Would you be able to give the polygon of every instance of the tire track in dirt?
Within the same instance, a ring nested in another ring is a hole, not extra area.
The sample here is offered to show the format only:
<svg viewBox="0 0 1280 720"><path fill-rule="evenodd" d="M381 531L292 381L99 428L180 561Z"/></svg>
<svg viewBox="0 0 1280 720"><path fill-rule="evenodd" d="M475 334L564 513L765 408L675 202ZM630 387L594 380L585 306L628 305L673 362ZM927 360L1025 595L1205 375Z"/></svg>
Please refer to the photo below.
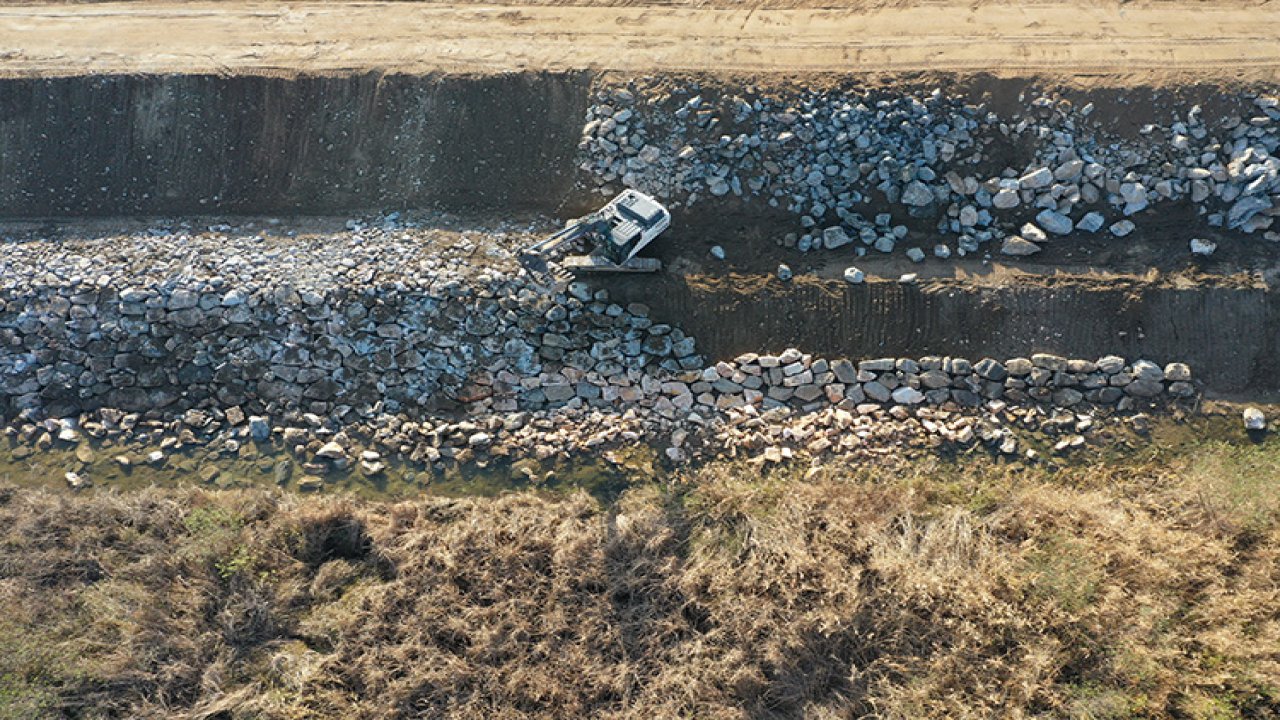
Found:
<svg viewBox="0 0 1280 720"><path fill-rule="evenodd" d="M901 73L945 70L1072 75L1142 73L1148 77L1212 77L1236 80L1273 79L1280 64L1280 46L1272 29L1280 25L1280 6L1183 2L1138 5L1043 2L1016 5L946 2L869 9L793 9L600 6L300 2L283 5L231 1L68 4L37 4L0 8L0 71L11 76L149 72L351 72L378 70L399 72L565 70Z"/></svg>

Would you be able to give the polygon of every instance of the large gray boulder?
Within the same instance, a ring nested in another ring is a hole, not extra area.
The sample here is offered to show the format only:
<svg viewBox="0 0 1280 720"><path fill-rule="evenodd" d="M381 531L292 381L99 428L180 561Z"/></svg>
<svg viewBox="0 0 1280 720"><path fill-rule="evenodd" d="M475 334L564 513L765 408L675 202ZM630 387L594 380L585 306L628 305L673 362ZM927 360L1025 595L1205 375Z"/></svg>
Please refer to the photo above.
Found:
<svg viewBox="0 0 1280 720"><path fill-rule="evenodd" d="M1043 229L1051 233L1058 235L1068 235L1073 229L1073 223L1071 219L1065 215L1053 210L1045 209L1036 215L1036 220Z"/></svg>

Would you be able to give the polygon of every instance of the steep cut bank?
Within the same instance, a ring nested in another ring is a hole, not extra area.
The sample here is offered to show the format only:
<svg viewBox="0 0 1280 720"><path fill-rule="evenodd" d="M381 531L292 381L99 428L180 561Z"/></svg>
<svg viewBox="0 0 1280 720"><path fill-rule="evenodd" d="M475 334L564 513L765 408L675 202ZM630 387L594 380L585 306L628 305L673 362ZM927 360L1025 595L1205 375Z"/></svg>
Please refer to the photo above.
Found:
<svg viewBox="0 0 1280 720"><path fill-rule="evenodd" d="M1028 350L1094 357L1113 352L1128 357L1174 358L1192 365L1213 394L1230 396L1280 391L1280 371L1276 359L1276 327L1280 320L1280 301L1265 285L1140 281L1136 279L1101 280L1069 277L1051 281L1019 281L994 285L951 280L909 284L881 281L852 286L842 281L810 280L794 283L748 275L693 275L623 282L614 286L616 299L623 302L644 299L660 317L675 318L711 358L731 357L758 349L763 337L777 347L803 347L820 354L902 355L933 354L972 357L1011 357Z"/></svg>
<svg viewBox="0 0 1280 720"><path fill-rule="evenodd" d="M0 79L0 149L5 179L0 185L0 216L59 216L229 212L238 213L325 213L352 209L433 205L554 210L552 199L564 197L572 184L574 157L591 78L585 73L525 73L477 76L367 74L279 77L264 75L98 75Z"/></svg>

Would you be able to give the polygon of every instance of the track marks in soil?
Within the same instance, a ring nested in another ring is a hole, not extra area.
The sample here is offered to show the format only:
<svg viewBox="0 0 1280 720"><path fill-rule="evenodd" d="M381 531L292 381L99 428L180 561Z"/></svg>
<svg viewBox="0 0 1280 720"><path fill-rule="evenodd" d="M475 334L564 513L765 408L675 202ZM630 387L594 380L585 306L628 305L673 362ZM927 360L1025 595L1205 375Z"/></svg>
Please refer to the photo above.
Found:
<svg viewBox="0 0 1280 720"><path fill-rule="evenodd" d="M570 70L896 73L938 70L1063 75L1140 73L1162 79L1183 75L1240 79L1275 79L1280 50L1270 29L1280 22L1280 6L1225 3L1170 2L1139 4L1044 2L1017 5L961 2L905 3L851 8L672 5L488 5L473 3L294 3L284 6L228 1L21 5L0 9L0 46L12 50L1 71L10 75L136 72L346 72L366 70L496 72L533 69Z"/></svg>

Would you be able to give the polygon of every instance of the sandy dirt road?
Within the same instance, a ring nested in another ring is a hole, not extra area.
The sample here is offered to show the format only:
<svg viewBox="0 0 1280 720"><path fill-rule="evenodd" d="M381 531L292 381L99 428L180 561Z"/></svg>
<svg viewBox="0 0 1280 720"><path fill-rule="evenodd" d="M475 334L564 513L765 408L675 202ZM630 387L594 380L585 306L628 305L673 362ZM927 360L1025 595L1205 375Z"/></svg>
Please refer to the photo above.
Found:
<svg viewBox="0 0 1280 720"><path fill-rule="evenodd" d="M0 73L10 76L148 72L324 72L362 70L495 72L532 69L563 70L787 72L893 73L927 71L994 71L1002 74L1107 75L1255 80L1280 78L1280 4L1165 2L1141 5L1073 2L983 3L947 1L848 9L695 8L676 6L578 6L385 3L326 3L162 2L28 5L0 7Z"/></svg>

